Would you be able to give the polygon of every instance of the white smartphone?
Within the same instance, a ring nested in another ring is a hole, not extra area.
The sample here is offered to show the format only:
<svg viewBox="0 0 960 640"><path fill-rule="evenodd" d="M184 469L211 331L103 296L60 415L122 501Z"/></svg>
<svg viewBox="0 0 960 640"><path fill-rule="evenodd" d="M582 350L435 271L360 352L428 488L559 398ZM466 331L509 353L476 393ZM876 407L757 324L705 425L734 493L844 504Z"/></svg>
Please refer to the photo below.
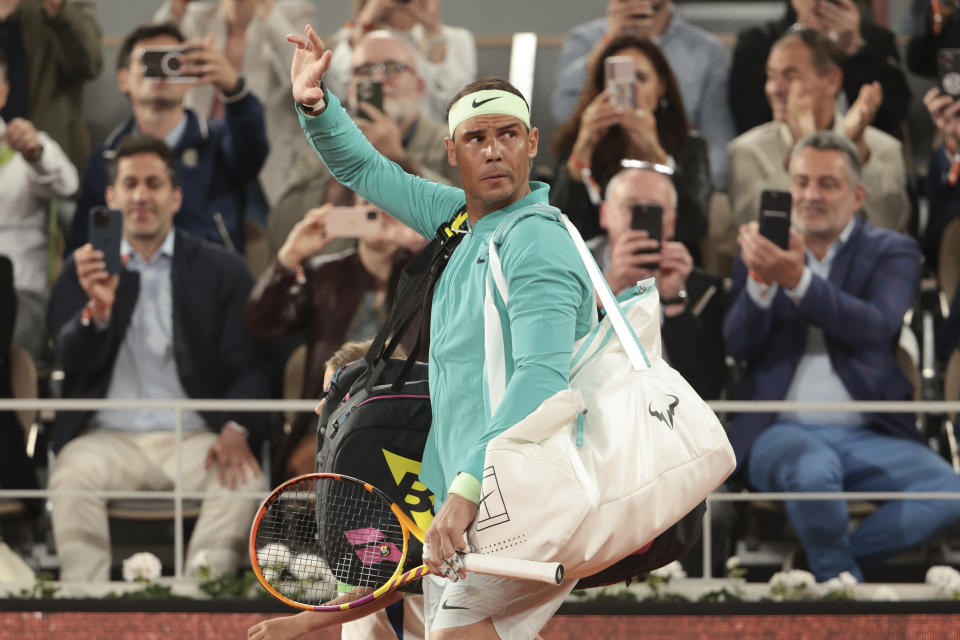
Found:
<svg viewBox="0 0 960 640"><path fill-rule="evenodd" d="M351 207L334 207L328 212L326 222L326 232L330 237L361 238L368 237L378 234L382 229L382 222L380 212L368 206L353 206Z"/></svg>
<svg viewBox="0 0 960 640"><path fill-rule="evenodd" d="M625 108L636 109L636 89L635 60L630 56L610 56L604 60L605 68L605 78L606 88L610 89L613 103Z"/></svg>

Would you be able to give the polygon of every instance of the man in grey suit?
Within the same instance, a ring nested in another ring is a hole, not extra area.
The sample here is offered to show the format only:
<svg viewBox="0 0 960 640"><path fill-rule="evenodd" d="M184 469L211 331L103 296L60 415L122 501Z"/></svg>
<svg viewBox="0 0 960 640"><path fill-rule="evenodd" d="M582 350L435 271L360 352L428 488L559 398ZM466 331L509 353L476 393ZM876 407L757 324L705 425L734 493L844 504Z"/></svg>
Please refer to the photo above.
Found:
<svg viewBox="0 0 960 640"><path fill-rule="evenodd" d="M789 190L790 184L787 168L795 141L818 131L831 130L847 138L857 147L863 166L862 182L868 193L861 214L875 226L903 232L907 229L910 207L906 187L906 171L900 142L870 125L883 99L879 83L864 84L855 101L844 115L837 109L837 96L843 85L840 54L832 42L815 30L803 28L790 31L774 44L767 61L767 79L765 90L773 112L773 120L749 130L732 141L728 147L728 191L737 226L755 220L758 214L761 192L765 189Z"/></svg>

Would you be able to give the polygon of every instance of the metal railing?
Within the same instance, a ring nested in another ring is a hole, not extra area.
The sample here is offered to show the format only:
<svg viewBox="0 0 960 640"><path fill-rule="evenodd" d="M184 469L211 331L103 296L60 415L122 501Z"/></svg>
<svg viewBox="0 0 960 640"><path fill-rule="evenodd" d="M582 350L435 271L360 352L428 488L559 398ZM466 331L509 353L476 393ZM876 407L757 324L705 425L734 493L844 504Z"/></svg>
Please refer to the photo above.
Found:
<svg viewBox="0 0 960 640"><path fill-rule="evenodd" d="M174 501L174 571L177 578L182 577L184 568L183 500L213 497L224 499L264 499L268 492L189 492L182 489L182 459L180 449L183 431L182 411L274 412L291 411L313 411L317 402L308 400L149 400L58 399L0 399L0 410L23 410L88 411L134 409L158 409L174 411L174 433L178 435L176 447L177 473L171 491L71 490L0 490L0 498L49 498L53 496L89 496L109 498L170 499ZM960 401L880 401L815 403L787 401L710 401L709 406L717 413L749 413L803 411L948 414L960 412ZM712 578L712 531L710 515L712 502L722 502L809 500L926 500L935 499L960 500L960 492L916 492L764 493L743 491L738 493L716 492L708 496L702 535L704 578Z"/></svg>

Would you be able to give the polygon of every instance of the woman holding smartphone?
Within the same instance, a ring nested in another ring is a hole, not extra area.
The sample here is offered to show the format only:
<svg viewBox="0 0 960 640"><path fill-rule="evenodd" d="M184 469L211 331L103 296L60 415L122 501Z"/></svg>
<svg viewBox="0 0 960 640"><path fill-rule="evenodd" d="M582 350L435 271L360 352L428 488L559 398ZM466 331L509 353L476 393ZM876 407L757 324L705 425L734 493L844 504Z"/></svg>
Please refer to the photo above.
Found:
<svg viewBox="0 0 960 640"><path fill-rule="evenodd" d="M551 191L551 203L562 209L575 224L586 239L601 235L598 206L608 180L620 170L624 159L645 160L662 166L664 172L670 172L679 195L676 238L685 244L696 262L700 263L699 242L706 231L709 201L712 191L706 141L689 125L676 79L660 49L651 41L626 35L614 39L595 52L587 81L573 116L557 130L552 145L553 151L561 158ZM634 101L623 100L624 93L609 85L607 67L615 69L620 65L608 65L608 58L632 58L634 73Z"/></svg>

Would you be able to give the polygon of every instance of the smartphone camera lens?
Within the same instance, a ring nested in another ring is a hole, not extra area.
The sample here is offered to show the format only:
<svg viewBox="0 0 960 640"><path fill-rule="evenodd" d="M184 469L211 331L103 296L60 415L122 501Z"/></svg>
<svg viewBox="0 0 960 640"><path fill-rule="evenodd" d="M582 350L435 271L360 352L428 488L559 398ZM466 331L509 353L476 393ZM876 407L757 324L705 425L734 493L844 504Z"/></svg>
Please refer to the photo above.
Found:
<svg viewBox="0 0 960 640"><path fill-rule="evenodd" d="M104 210L96 210L94 213L94 224L98 227L104 227L108 225L109 217L109 213Z"/></svg>

